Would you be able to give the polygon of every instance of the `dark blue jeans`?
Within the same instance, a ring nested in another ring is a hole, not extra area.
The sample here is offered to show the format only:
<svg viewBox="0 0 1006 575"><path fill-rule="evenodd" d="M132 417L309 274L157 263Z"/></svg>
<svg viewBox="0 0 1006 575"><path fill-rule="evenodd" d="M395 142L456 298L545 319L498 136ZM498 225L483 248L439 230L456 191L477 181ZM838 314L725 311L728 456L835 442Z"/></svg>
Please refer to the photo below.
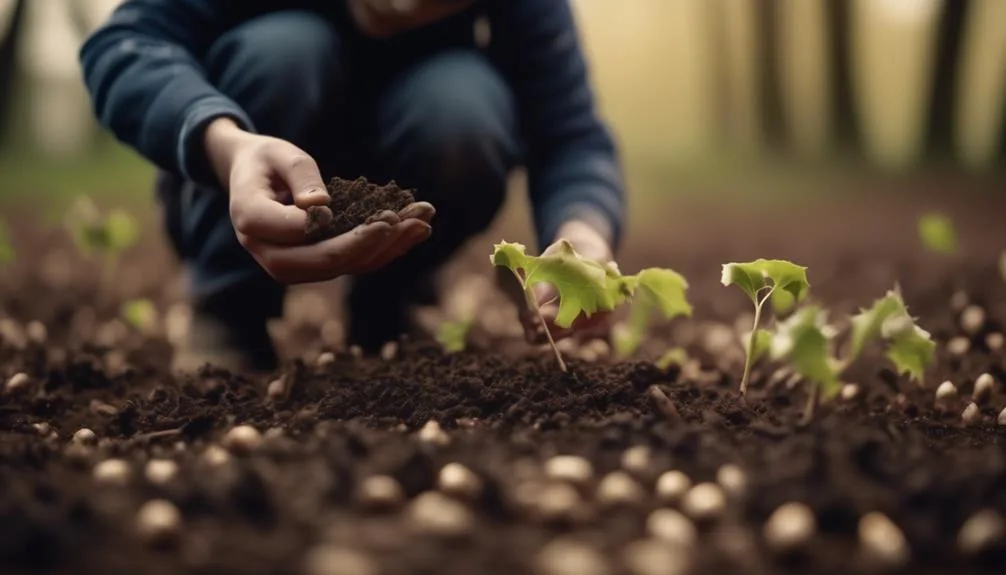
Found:
<svg viewBox="0 0 1006 575"><path fill-rule="evenodd" d="M323 178L365 176L382 183L392 179L404 186L416 189L418 198L433 203L437 209L431 239L382 271L356 279L349 311L364 314L367 301L407 301L421 276L443 264L470 237L488 228L503 203L508 174L517 162L517 120L514 102L507 84L482 54L472 48L437 52L384 75L363 68L373 62L355 56L349 39L331 23L310 13L289 11L270 14L248 22L218 38L203 63L212 82L247 111L258 132L288 140L311 154L321 166ZM168 234L190 277L191 294L198 300L249 301L268 317L281 314L284 288L272 280L239 244L230 222L226 195L161 174L158 187L165 211Z"/></svg>

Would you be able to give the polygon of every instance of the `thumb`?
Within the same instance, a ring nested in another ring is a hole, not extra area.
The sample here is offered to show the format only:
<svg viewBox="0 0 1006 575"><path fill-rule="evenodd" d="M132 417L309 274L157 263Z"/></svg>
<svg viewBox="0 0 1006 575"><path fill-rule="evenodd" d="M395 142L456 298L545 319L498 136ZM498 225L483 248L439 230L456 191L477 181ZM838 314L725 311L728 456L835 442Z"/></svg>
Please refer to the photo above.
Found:
<svg viewBox="0 0 1006 575"><path fill-rule="evenodd" d="M323 181L316 161L306 153L291 145L283 154L283 158L274 158L278 164L279 171L292 195L295 205L303 210L309 207L327 205L330 199Z"/></svg>

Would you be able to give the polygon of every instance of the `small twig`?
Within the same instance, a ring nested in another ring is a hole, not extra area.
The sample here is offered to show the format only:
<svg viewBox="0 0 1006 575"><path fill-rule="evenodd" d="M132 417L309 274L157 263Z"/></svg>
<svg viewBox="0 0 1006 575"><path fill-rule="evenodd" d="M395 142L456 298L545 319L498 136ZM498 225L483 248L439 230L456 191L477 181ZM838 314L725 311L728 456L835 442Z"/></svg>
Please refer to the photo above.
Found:
<svg viewBox="0 0 1006 575"><path fill-rule="evenodd" d="M657 385L652 385L648 388L647 393L655 409L667 418L670 422L679 422L682 418L674 403Z"/></svg>
<svg viewBox="0 0 1006 575"><path fill-rule="evenodd" d="M177 435L182 432L182 428L176 428L151 432L134 436L133 440L144 441Z"/></svg>

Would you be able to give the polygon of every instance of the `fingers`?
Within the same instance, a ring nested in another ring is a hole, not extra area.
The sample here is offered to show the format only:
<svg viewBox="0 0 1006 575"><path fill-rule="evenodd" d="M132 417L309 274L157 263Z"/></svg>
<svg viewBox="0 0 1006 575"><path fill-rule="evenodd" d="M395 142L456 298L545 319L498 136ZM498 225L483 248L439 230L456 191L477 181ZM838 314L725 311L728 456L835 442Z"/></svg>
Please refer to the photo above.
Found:
<svg viewBox="0 0 1006 575"><path fill-rule="evenodd" d="M366 262L363 268L359 273L369 273L384 267L404 255L415 247L429 238L432 233L432 228L424 222L414 219L408 219L395 226L397 233L392 241L380 252L376 252L370 261Z"/></svg>
<svg viewBox="0 0 1006 575"><path fill-rule="evenodd" d="M275 170L285 182L293 197L295 205L299 208L304 209L313 206L328 205L329 197L317 164L311 156L293 146L288 147L276 148L269 158Z"/></svg>
<svg viewBox="0 0 1006 575"><path fill-rule="evenodd" d="M428 224L432 220L436 213L434 206L428 202L414 202L399 211L398 216L403 220L410 218L420 220Z"/></svg>
<svg viewBox="0 0 1006 575"><path fill-rule="evenodd" d="M307 219L307 213L299 207L281 204L269 197L267 189L258 193L250 194L240 202L232 202L231 213L232 222L236 231L241 235L253 238L259 242L281 245L295 245L304 243L306 239L304 231Z"/></svg>

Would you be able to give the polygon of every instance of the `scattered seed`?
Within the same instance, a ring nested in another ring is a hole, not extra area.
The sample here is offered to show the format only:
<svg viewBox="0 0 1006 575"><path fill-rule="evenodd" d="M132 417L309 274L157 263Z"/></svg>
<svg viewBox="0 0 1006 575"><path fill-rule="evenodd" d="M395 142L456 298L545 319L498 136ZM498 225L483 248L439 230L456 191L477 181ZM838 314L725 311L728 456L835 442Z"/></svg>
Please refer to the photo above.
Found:
<svg viewBox="0 0 1006 575"><path fill-rule="evenodd" d="M318 368L323 368L332 364L335 363L336 358L334 353L330 352L322 352L317 358L315 363Z"/></svg>
<svg viewBox="0 0 1006 575"><path fill-rule="evenodd" d="M682 501L682 511L694 520L701 521L714 520L720 517L726 508L726 497L721 487L714 483L701 483L691 488L685 495Z"/></svg>
<svg viewBox="0 0 1006 575"><path fill-rule="evenodd" d="M694 545L697 539L697 531L691 520L683 514L676 510L667 508L659 508L649 514L646 524L646 530L650 536L663 541L683 547L690 547Z"/></svg>
<svg viewBox="0 0 1006 575"><path fill-rule="evenodd" d="M95 480L102 483L119 486L125 486L128 482L131 471L129 464L125 461L121 459L107 459L95 465L92 471L92 475Z"/></svg>
<svg viewBox="0 0 1006 575"><path fill-rule="evenodd" d="M113 417L118 414L118 409L114 406L96 399L92 399L89 405L89 411L96 415L107 417Z"/></svg>
<svg viewBox="0 0 1006 575"><path fill-rule="evenodd" d="M997 421L998 425L1002 426L1006 426L1006 407L1004 407L997 417Z"/></svg>
<svg viewBox="0 0 1006 575"><path fill-rule="evenodd" d="M438 488L445 494L465 499L474 500L482 494L483 482L475 473L460 463L449 463L441 469L438 478Z"/></svg>
<svg viewBox="0 0 1006 575"><path fill-rule="evenodd" d="M153 459L147 462L145 469L145 476L148 481L155 485L164 485L171 481L178 473L178 465L173 460L167 459Z"/></svg>
<svg viewBox="0 0 1006 575"><path fill-rule="evenodd" d="M286 386L285 379L281 377L270 382L267 387L267 397L273 401L281 399L285 397L287 388Z"/></svg>
<svg viewBox="0 0 1006 575"><path fill-rule="evenodd" d="M878 512L869 512L861 518L858 525L858 532L860 548L866 558L878 564L893 567L900 566L908 560L910 553L910 549L903 533L889 518Z"/></svg>
<svg viewBox="0 0 1006 575"><path fill-rule="evenodd" d="M604 556L586 544L568 538L557 538L548 544L540 551L535 560L535 572L541 575L608 575L611 570Z"/></svg>
<svg viewBox="0 0 1006 575"><path fill-rule="evenodd" d="M450 443L450 438L443 430L437 421L433 420L429 420L418 432L418 439L423 443L431 445L445 446Z"/></svg>
<svg viewBox="0 0 1006 575"><path fill-rule="evenodd" d="M656 385L650 385L647 391L647 394L652 404L657 411L664 416L671 422L676 422L680 419L680 415L673 401Z"/></svg>
<svg viewBox="0 0 1006 575"><path fill-rule="evenodd" d="M643 489L632 476L623 471L615 471L606 475L598 484L595 497L599 504L603 506L635 505L641 502L645 496Z"/></svg>
<svg viewBox="0 0 1006 575"><path fill-rule="evenodd" d="M150 543L161 543L169 541L180 533L182 519L181 514L175 505L165 499L155 499L147 502L140 508L137 514L137 533Z"/></svg>
<svg viewBox="0 0 1006 575"><path fill-rule="evenodd" d="M723 488L724 493L733 498L738 498L743 496L746 490L747 484L747 480L746 475L742 468L735 464L725 464L718 469L717 474L717 482Z"/></svg>
<svg viewBox="0 0 1006 575"><path fill-rule="evenodd" d="M263 435L263 439L267 441L274 441L282 438L286 435L283 429L279 427L270 427Z"/></svg>
<svg viewBox="0 0 1006 575"><path fill-rule="evenodd" d="M950 302L951 309L955 312L961 312L969 305L970 299L967 293L961 290L958 290L951 295Z"/></svg>
<svg viewBox="0 0 1006 575"><path fill-rule="evenodd" d="M227 464L231 459L230 453L222 447L214 444L207 447L202 454L202 459L212 466L221 466Z"/></svg>
<svg viewBox="0 0 1006 575"><path fill-rule="evenodd" d="M855 399L859 394L860 389L857 384L850 383L843 386L841 390L841 396L843 400L847 401L851 401Z"/></svg>
<svg viewBox="0 0 1006 575"><path fill-rule="evenodd" d="M351 356L355 359L360 359L364 356L362 348L358 345L351 345L348 350Z"/></svg>
<svg viewBox="0 0 1006 575"><path fill-rule="evenodd" d="M427 491L416 497L410 505L408 511L408 517L412 525L420 532L440 537L453 538L464 536L470 533L473 526L473 519L468 509L462 504L436 491Z"/></svg>
<svg viewBox="0 0 1006 575"><path fill-rule="evenodd" d="M777 553L789 553L805 546L814 536L816 529L816 520L812 511L804 503L792 502L784 504L775 510L764 525L763 534L767 545Z"/></svg>
<svg viewBox="0 0 1006 575"><path fill-rule="evenodd" d="M981 413L979 407L973 401L966 406L962 413L962 420L965 426L973 426L979 424L982 419Z"/></svg>
<svg viewBox="0 0 1006 575"><path fill-rule="evenodd" d="M31 381L28 375L22 372L18 372L11 376L7 381L5 385L5 391L8 393L19 393L27 389L30 385Z"/></svg>
<svg viewBox="0 0 1006 575"><path fill-rule="evenodd" d="M970 350L970 342L966 337L956 336L949 340L946 347L949 353L956 356L963 356Z"/></svg>
<svg viewBox="0 0 1006 575"><path fill-rule="evenodd" d="M981 553L1000 544L1006 534L1006 525L1001 517L995 510L986 509L977 512L968 519L959 530L957 540L959 548L963 553L972 555Z"/></svg>
<svg viewBox="0 0 1006 575"><path fill-rule="evenodd" d="M254 427L250 425L239 425L230 429L224 436L221 442L222 446L233 453L242 454L246 454L252 452L261 445L262 439L260 432Z"/></svg>
<svg viewBox="0 0 1006 575"><path fill-rule="evenodd" d="M677 503L682 499L692 486L692 481L687 475L680 471L674 470L663 473L657 480L655 489L658 499L667 504Z"/></svg>
<svg viewBox="0 0 1006 575"><path fill-rule="evenodd" d="M669 546L662 541L648 539L633 542L624 549L622 554L623 562L632 575L683 575L688 572L690 564L689 558L680 548Z"/></svg>
<svg viewBox="0 0 1006 575"><path fill-rule="evenodd" d="M364 507L374 510L384 510L396 508L402 504L406 498L404 491L396 479L387 475L375 475L362 480L357 495L359 501Z"/></svg>
<svg viewBox="0 0 1006 575"><path fill-rule="evenodd" d="M379 572L377 564L368 556L361 552L347 547L329 544L322 544L308 551L304 560L304 575L377 575Z"/></svg>
<svg viewBox="0 0 1006 575"><path fill-rule="evenodd" d="M999 351L1003 348L1005 339L1003 333L997 332L992 332L987 335L985 339L986 345L990 351L995 352Z"/></svg>
<svg viewBox="0 0 1006 575"><path fill-rule="evenodd" d="M950 380L946 380L938 387L935 393L936 401L940 402L943 401L947 401L957 396L957 388Z"/></svg>
<svg viewBox="0 0 1006 575"><path fill-rule="evenodd" d="M45 325L39 321L34 320L27 323L25 330L28 340L38 345L41 345L45 343L47 339L47 329Z"/></svg>
<svg viewBox="0 0 1006 575"><path fill-rule="evenodd" d="M525 482L523 486L527 492L518 494L518 497L532 499L536 515L545 522L567 521L573 518L582 503L581 497L574 487L566 483L552 483L542 488L531 482Z"/></svg>
<svg viewBox="0 0 1006 575"><path fill-rule="evenodd" d="M394 341L387 341L382 347L380 353L381 358L385 361L390 361L396 357L398 353L398 343Z"/></svg>
<svg viewBox="0 0 1006 575"><path fill-rule="evenodd" d="M584 344L583 349L592 351L596 356L598 360L603 360L609 357L611 353L610 345L604 339L592 339Z"/></svg>
<svg viewBox="0 0 1006 575"><path fill-rule="evenodd" d="M649 470L651 463L651 449L647 446L641 445L632 447L623 452L621 459L621 465L623 469L638 476L645 475Z"/></svg>
<svg viewBox="0 0 1006 575"><path fill-rule="evenodd" d="M47 422L40 422L33 424L34 429L42 436L48 436L52 431L51 425Z"/></svg>
<svg viewBox="0 0 1006 575"><path fill-rule="evenodd" d="M985 310L979 306L971 304L966 307L961 313L960 322L961 327L966 334L971 335L975 335L981 330L984 325L986 317Z"/></svg>
<svg viewBox="0 0 1006 575"><path fill-rule="evenodd" d="M990 398L994 389L995 382L991 374L987 373L982 373L976 379L972 395L972 399L978 403L983 403Z"/></svg>
<svg viewBox="0 0 1006 575"><path fill-rule="evenodd" d="M94 431L88 428L82 428L75 432L72 438L73 442L80 445L93 445L97 443L97 436Z"/></svg>
<svg viewBox="0 0 1006 575"><path fill-rule="evenodd" d="M555 480L564 481L579 485L586 484L593 478L594 472L591 462L582 457L570 455L558 455L550 458L545 464L545 472L548 477Z"/></svg>

